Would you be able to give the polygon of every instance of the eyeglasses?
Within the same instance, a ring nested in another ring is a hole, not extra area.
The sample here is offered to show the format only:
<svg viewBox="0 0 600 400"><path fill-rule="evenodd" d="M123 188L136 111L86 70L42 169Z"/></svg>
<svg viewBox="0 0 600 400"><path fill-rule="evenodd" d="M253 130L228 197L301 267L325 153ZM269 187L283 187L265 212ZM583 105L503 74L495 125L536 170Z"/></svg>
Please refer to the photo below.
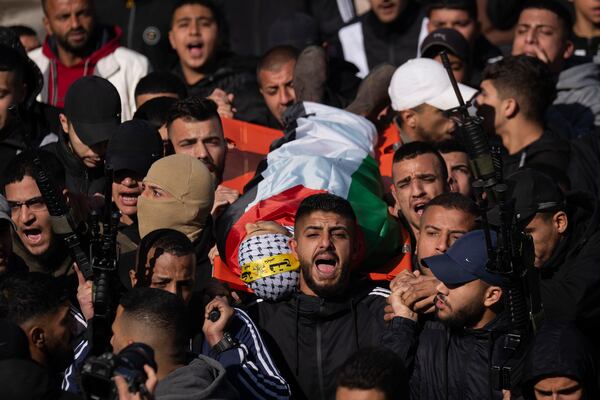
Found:
<svg viewBox="0 0 600 400"><path fill-rule="evenodd" d="M18 202L9 200L8 203L12 213L18 213L23 205L24 205L32 211L34 212L46 210L46 205L42 196L38 196L24 201Z"/></svg>

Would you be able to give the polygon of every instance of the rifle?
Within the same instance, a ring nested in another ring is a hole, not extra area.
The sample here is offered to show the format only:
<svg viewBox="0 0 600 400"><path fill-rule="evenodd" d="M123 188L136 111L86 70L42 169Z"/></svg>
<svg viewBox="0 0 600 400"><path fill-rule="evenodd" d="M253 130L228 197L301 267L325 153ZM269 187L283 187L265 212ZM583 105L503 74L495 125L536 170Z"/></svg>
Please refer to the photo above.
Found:
<svg viewBox="0 0 600 400"><path fill-rule="evenodd" d="M114 172L108 165L105 169L106 182L105 187L105 206L101 217L97 211L93 211L91 215L91 227L90 258L94 274L93 293L94 316L88 323L88 332L93 355L100 355L109 349L110 338L112 334L111 325L113 321L114 305L113 299L116 294L111 288L117 269L118 258L117 237L120 213L113 209L112 198L112 185Z"/></svg>
<svg viewBox="0 0 600 400"><path fill-rule="evenodd" d="M458 107L450 111L457 125L457 136L466 148L474 178L473 186L477 203L481 211L482 227L484 231L489 262L485 268L490 272L503 275L508 278L508 284L503 290L504 307L510 318L511 326L503 347L504 356L500 363L493 362L491 368L492 387L496 390L512 389L512 376L518 366L518 355L523 354L528 341L536 331L541 308L538 273L533 265L534 253L532 238L524 233L518 226L514 208L514 201L508 198L508 187L503 180L501 155L499 147L491 147L482 126L482 121L480 117L470 115L452 71L447 54L444 50L441 55L443 65L447 72L459 103ZM486 213L495 205L500 215L496 247L492 245L491 232Z"/></svg>
<svg viewBox="0 0 600 400"><path fill-rule="evenodd" d="M29 107L12 105L9 110L19 123L25 125L25 132L24 137L27 147L31 152L33 158L32 161L35 167L35 174L34 178L46 205L49 213L53 232L62 237L69 250L71 256L87 280L92 278L93 272L88 258L82 247L81 241L77 232L77 225L63 196L59 191L51 176L48 175L39 154L39 150L34 147L28 129L33 129L21 118L21 114L29 112Z"/></svg>

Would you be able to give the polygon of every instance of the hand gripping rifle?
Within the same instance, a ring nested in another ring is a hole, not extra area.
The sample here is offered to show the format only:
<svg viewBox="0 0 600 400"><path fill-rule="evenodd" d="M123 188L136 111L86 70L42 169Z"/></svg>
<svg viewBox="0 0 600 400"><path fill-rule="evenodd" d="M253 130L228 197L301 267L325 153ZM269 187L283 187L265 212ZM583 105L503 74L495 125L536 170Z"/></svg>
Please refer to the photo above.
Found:
<svg viewBox="0 0 600 400"><path fill-rule="evenodd" d="M91 225L90 255L91 263L94 274L93 279L93 298L94 316L88 323L88 330L89 338L92 348L91 353L96 356L109 350L109 345L111 334L111 325L113 320L115 292L113 282L116 276L118 257L117 237L120 213L113 209L112 198L113 171L108 165L105 169L106 180L104 197L105 203L102 215L94 210L91 215Z"/></svg>
<svg viewBox="0 0 600 400"><path fill-rule="evenodd" d="M67 246L71 255L72 259L76 264L87 280L92 278L93 274L89 260L85 252L82 247L81 241L77 229L78 225L74 219L66 202L62 194L50 175L47 174L47 170L39 155L40 150L34 148L30 135L34 127L27 123L28 120L33 120L33 117L24 119L20 117L23 113L26 117L29 111L29 107L12 105L9 110L20 124L23 124L25 128L24 137L27 147L31 152L33 158L32 161L35 167L35 174L34 178L46 205L49 213L53 232L61 237Z"/></svg>
<svg viewBox="0 0 600 400"><path fill-rule="evenodd" d="M476 200L481 212L482 226L485 236L489 261L486 267L489 272L506 276L509 283L503 288L504 308L510 318L511 326L507 333L503 349L503 356L492 361L491 372L492 385L495 390L510 389L513 383L511 377L518 367L518 357L523 354L529 338L534 334L541 309L537 271L533 266L534 255L532 237L527 235L518 227L514 207L514 201L508 198L508 186L503 182L501 153L498 147L491 148L487 136L482 127L482 119L476 116L471 116L461 94L449 62L446 52L442 52L441 57L460 105L450 112L457 125L457 136L466 149L474 177L473 187L476 195ZM499 211L499 223L496 248L492 244L490 229L486 213L495 205Z"/></svg>

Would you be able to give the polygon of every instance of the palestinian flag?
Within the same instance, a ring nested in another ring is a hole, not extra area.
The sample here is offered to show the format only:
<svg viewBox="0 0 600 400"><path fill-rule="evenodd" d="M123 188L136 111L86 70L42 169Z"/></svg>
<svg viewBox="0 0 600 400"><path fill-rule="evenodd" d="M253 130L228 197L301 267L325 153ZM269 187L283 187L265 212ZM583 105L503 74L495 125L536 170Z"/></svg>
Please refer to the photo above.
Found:
<svg viewBox="0 0 600 400"><path fill-rule="evenodd" d="M400 244L399 228L395 220L388 215L387 204L382 200L383 192L379 167L374 157L378 137L375 126L364 118L336 108L314 103L306 102L294 105L287 113L296 120L295 128L288 131L278 147L267 155L266 163L249 185L246 192L221 216L217 225L217 242L221 256L230 271L239 277L238 248L246 233L245 226L248 222L265 221L274 221L293 229L296 210L303 199L315 193L329 192L349 200L357 216L364 259L362 266L369 269L383 264L396 252Z"/></svg>

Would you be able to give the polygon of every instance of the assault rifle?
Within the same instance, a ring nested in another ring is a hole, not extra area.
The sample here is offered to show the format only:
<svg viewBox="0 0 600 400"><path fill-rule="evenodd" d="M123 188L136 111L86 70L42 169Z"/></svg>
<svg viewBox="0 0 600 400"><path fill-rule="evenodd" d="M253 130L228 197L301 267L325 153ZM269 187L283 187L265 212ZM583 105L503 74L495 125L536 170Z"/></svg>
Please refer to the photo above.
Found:
<svg viewBox="0 0 600 400"><path fill-rule="evenodd" d="M114 317L114 304L113 300L116 295L114 281L116 277L118 258L117 236L120 214L118 210L113 209L112 194L113 171L108 165L105 169L106 180L104 197L105 203L102 215L92 210L90 226L91 237L90 244L90 256L93 273L93 298L94 316L89 322L88 330L92 347L92 355L99 355L109 350L109 344L112 333L111 328Z"/></svg>
<svg viewBox="0 0 600 400"><path fill-rule="evenodd" d="M503 288L504 308L510 317L511 325L503 347L504 357L494 358L491 369L492 385L495 390L510 389L512 385L511 377L517 367L518 357L522 355L529 340L535 332L537 323L541 310L541 303L539 295L539 282L537 272L533 265L534 257L532 237L527 235L518 227L514 207L514 201L508 198L508 186L503 180L501 155L499 147L490 147L487 135L483 130L481 117L469 115L469 109L463 99L451 68L446 51L441 53L442 62L447 72L459 103L458 107L449 111L457 125L457 136L467 150L474 179L473 185L477 203L481 211L482 227L484 231L489 261L486 267L489 272L504 275L509 281L507 287ZM488 222L487 213L495 205L499 214L499 222L496 247L492 245L490 226Z"/></svg>

